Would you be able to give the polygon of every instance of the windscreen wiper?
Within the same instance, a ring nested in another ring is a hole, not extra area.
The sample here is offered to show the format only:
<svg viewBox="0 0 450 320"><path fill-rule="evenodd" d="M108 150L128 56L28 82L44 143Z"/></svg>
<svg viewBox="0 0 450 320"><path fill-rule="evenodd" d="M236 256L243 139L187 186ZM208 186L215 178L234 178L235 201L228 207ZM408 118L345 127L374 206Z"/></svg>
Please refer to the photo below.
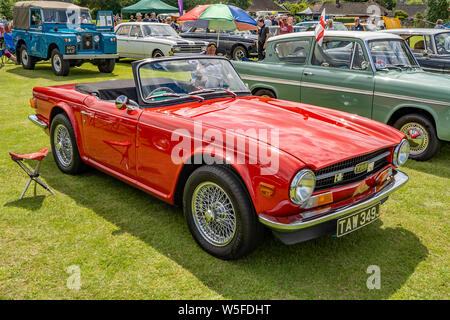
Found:
<svg viewBox="0 0 450 320"><path fill-rule="evenodd" d="M146 100L152 100L160 98L165 98L172 97L176 98L185 97L189 97L202 102L202 101L206 100L203 97L192 94L185 94L181 95L176 93L161 93L163 94L159 94L151 95L147 96Z"/></svg>
<svg viewBox="0 0 450 320"><path fill-rule="evenodd" d="M213 88L209 89L203 89L195 91L189 93L189 95L195 95L207 93L213 93L219 91L223 91L229 94L235 98L237 97L236 93L235 93L232 91L227 90L223 88Z"/></svg>

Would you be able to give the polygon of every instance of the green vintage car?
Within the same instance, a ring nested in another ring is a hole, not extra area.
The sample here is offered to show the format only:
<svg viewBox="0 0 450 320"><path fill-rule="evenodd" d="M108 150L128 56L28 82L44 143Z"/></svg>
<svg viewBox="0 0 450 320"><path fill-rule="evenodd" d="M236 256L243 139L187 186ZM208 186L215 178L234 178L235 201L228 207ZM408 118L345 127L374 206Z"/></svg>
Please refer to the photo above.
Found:
<svg viewBox="0 0 450 320"><path fill-rule="evenodd" d="M277 36L269 39L266 48L266 60L258 62L233 61L233 64L254 95L290 100L337 109L370 118L391 125L405 133L408 137L411 145L411 158L422 161L430 159L437 153L441 141L450 141L450 76L428 73L421 69L409 48L401 37L385 33L326 31L322 47L318 46L313 32L303 32Z"/></svg>

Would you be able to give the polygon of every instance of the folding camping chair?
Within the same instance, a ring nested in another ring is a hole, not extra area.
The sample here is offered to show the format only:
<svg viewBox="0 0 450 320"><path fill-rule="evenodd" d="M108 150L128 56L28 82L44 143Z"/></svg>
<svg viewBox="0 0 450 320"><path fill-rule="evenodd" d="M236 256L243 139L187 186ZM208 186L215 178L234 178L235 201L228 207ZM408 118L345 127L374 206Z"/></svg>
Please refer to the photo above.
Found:
<svg viewBox="0 0 450 320"><path fill-rule="evenodd" d="M48 186L39 179L39 171L41 166L41 162L46 158L49 152L48 147L38 152L30 154L23 154L10 153L11 159L18 164L29 177L30 179L27 184L20 198L21 201L33 180L35 183L34 190L34 194L36 197L36 185L38 184L42 187L48 191L54 196L54 193ZM29 168L24 162L24 160L33 160L38 162L38 163L35 169Z"/></svg>

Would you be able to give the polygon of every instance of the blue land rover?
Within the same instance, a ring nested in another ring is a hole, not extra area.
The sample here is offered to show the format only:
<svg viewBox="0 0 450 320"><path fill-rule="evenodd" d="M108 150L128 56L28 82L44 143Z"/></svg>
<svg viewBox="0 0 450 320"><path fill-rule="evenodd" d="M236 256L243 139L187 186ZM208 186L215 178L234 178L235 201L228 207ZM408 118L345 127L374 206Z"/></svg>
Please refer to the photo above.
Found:
<svg viewBox="0 0 450 320"><path fill-rule="evenodd" d="M114 25L112 12L99 11L96 22L92 20L89 9L80 7L70 3L54 1L25 1L16 3L14 7L14 28L12 33L18 61L22 64L25 69L33 69L38 61L50 59L54 73L59 76L67 76L71 67L80 66L85 62L90 62L97 66L100 72L107 73L113 72L117 56L117 40L113 29Z"/></svg>

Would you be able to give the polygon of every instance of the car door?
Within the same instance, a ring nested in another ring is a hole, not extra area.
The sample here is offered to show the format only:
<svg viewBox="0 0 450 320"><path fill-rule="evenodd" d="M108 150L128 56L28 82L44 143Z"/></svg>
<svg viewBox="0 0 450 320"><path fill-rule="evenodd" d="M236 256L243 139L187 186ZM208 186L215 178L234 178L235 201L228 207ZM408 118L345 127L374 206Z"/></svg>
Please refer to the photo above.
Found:
<svg viewBox="0 0 450 320"><path fill-rule="evenodd" d="M120 25L116 32L117 40L117 53L118 53L120 57L128 57L129 55L129 36L131 28L131 26L129 25L122 25L121 27Z"/></svg>
<svg viewBox="0 0 450 320"><path fill-rule="evenodd" d="M92 95L85 100L85 106L81 112L84 143L84 148L89 159L120 174L132 177L136 177L136 133L138 120L142 112L141 110L130 111L117 109L114 104L109 101L102 101Z"/></svg>
<svg viewBox="0 0 450 320"><path fill-rule="evenodd" d="M39 57L43 56L42 51L43 41L42 32L42 13L40 9L31 9L30 20L29 46L28 48L30 56L35 56Z"/></svg>
<svg viewBox="0 0 450 320"><path fill-rule="evenodd" d="M132 58L138 59L142 58L145 58L144 49L144 42L143 33L140 25L134 25L131 27L130 34L128 45L129 57Z"/></svg>
<svg viewBox="0 0 450 320"><path fill-rule="evenodd" d="M301 102L336 109L356 114L370 118L372 114L373 93L374 87L373 71L369 62L368 56L363 43L356 39L342 38L325 38L320 48L316 41L310 64L303 70L301 84Z"/></svg>

